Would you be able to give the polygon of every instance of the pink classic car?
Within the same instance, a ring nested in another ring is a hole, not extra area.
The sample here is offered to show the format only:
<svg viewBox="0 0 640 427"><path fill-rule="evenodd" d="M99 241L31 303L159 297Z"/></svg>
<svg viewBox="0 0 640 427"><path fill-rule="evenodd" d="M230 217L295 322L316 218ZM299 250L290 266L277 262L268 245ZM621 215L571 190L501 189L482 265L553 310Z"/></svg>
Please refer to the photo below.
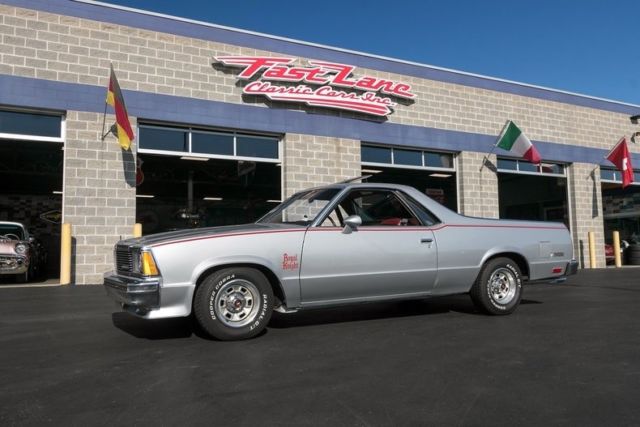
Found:
<svg viewBox="0 0 640 427"><path fill-rule="evenodd" d="M43 271L46 263L46 253L43 247L37 240L30 236L27 230L21 223L0 221L0 277L4 277L7 275L14 275L19 282L27 282L36 277Z"/></svg>

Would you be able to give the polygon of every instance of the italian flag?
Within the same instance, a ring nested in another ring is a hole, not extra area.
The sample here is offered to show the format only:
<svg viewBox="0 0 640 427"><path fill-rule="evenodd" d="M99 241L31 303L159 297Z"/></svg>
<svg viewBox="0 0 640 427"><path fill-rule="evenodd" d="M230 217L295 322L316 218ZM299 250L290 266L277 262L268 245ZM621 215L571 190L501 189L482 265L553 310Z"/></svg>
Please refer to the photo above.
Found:
<svg viewBox="0 0 640 427"><path fill-rule="evenodd" d="M512 153L517 156L521 157L530 162L536 164L540 164L541 160L540 154L538 152L531 142L513 122L509 120L502 131L498 139L496 146Z"/></svg>

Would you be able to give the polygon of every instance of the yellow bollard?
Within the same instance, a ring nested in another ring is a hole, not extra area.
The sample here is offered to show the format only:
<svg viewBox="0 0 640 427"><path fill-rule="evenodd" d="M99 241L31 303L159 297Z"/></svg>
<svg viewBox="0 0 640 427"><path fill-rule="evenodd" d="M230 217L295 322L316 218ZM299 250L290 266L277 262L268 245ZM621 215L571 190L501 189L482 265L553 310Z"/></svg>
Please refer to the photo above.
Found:
<svg viewBox="0 0 640 427"><path fill-rule="evenodd" d="M617 267L621 267L620 244L620 239L619 232L614 230L613 235L613 246L614 254L615 266Z"/></svg>
<svg viewBox="0 0 640 427"><path fill-rule="evenodd" d="M589 256L590 254L590 268L596 268L596 264L595 243L595 236L594 232L590 231L588 234Z"/></svg>
<svg viewBox="0 0 640 427"><path fill-rule="evenodd" d="M61 240L60 263L60 285L67 285L71 283L71 262L72 242L71 223L63 223L61 227Z"/></svg>
<svg viewBox="0 0 640 427"><path fill-rule="evenodd" d="M135 223L133 229L133 237L141 237L142 235L142 224L140 223Z"/></svg>

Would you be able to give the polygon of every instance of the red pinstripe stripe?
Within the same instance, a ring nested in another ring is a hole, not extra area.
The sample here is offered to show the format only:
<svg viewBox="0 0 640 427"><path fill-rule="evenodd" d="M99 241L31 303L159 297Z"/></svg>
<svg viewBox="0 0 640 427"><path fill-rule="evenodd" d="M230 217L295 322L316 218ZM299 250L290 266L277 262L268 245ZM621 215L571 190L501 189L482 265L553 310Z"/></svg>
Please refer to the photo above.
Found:
<svg viewBox="0 0 640 427"><path fill-rule="evenodd" d="M201 240L205 240L219 238L237 236L251 235L266 234L283 233L296 232L303 232L307 230L303 228L304 229L297 229L275 230L262 231L242 232L221 234L183 239L181 239L165 242L149 245L152 247L158 247L177 243L181 243Z"/></svg>
<svg viewBox="0 0 640 427"><path fill-rule="evenodd" d="M565 227L534 226L498 225L476 225L454 224L444 224L437 227L413 227L409 226L369 227L361 227L358 231L418 231L422 230L427 231L438 231L448 227L455 228L503 228L526 229L538 229L561 230L565 230ZM212 239L227 237L253 235L298 232L304 232L308 229L288 229L284 230L275 230L229 233L175 240L149 245L152 247L158 247L178 243ZM325 231L337 231L343 229L340 227L316 227L307 230L312 232Z"/></svg>

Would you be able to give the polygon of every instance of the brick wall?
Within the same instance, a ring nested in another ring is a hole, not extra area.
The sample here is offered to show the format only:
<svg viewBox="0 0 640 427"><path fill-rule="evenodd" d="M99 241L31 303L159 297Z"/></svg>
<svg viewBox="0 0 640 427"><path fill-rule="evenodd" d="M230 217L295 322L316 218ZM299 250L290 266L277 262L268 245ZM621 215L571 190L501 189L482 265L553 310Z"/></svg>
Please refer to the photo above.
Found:
<svg viewBox="0 0 640 427"><path fill-rule="evenodd" d="M284 180L283 193L285 198L300 190L325 184L331 184L344 179L360 176L361 172L360 155L360 142L355 140L294 134L287 134L283 141L283 172Z"/></svg>
<svg viewBox="0 0 640 427"><path fill-rule="evenodd" d="M246 103L236 82L236 70L211 67L212 57L218 55L275 55L268 52L83 19L0 5L2 43L0 47L0 73L68 82L106 86L110 61L114 63L121 86L125 89L235 103ZM389 118L389 122L494 135L498 134L507 118L515 120L531 139L609 149L624 134L630 134L635 128L626 115L477 88L358 68L356 73L403 81L412 85L417 97L415 103L407 105L400 104ZM323 114L351 117L353 114L323 110ZM253 101L258 106L269 105L261 97ZM640 152L640 147L632 146L631 151Z"/></svg>
<svg viewBox="0 0 640 427"><path fill-rule="evenodd" d="M495 171L496 159L495 155L488 156L482 153L466 152L462 152L458 157L458 174L460 193L460 213L469 216L495 218L499 218L498 191L498 184L497 175Z"/></svg>
<svg viewBox="0 0 640 427"><path fill-rule="evenodd" d="M568 176L570 188L570 202L572 213L572 221L571 228L573 233L574 253L582 267L589 267L588 232L593 231L595 235L595 246L597 267L605 267L604 248L604 239L602 196L600 181L600 168L591 164L573 163L569 169Z"/></svg>
<svg viewBox="0 0 640 427"><path fill-rule="evenodd" d="M113 62L121 85L124 89L240 104L250 102L259 107L269 106L269 102L262 99L248 100L242 97L242 88L236 85L237 70L212 67L212 57L218 55L274 55L263 51L37 11L0 5L0 74L12 75L107 87L109 63ZM515 120L531 139L605 149L610 149L620 136L636 130L626 115L549 101L366 69L356 69L356 75L368 74L411 84L417 97L414 103L398 105L388 122L451 130L497 135L507 119ZM102 272L110 268L111 245L120 237L128 236L135 217L135 188L126 183L125 174L133 171L133 158L124 156L111 136L106 143L100 142L101 118L98 114L69 112L67 122L65 194L65 219L74 224L77 240L77 283L98 282ZM360 141L288 133L283 140L283 192L285 196L307 187L332 182L360 174ZM459 155L460 208L464 214L491 217L498 217L497 182L495 172L487 168L480 169L485 154L464 152ZM598 176L589 178L594 165L573 165L568 169L573 192L571 199L576 244L579 249L587 228L602 233L602 216ZM323 110L321 114L345 117L357 117L350 113ZM631 144L630 150L639 153L640 147ZM598 248L604 237L598 236Z"/></svg>
<svg viewBox="0 0 640 427"><path fill-rule="evenodd" d="M102 274L113 267L112 247L119 239L131 236L135 219L135 162L130 152L123 152L113 135L108 135L104 141L100 140L102 129L102 115L98 114L70 111L67 115L66 122L67 132L65 146L65 161L63 215L64 221L72 224L72 233L75 240L73 281L78 284L89 284L102 283ZM115 116L108 115L106 121L107 127L115 122Z"/></svg>

